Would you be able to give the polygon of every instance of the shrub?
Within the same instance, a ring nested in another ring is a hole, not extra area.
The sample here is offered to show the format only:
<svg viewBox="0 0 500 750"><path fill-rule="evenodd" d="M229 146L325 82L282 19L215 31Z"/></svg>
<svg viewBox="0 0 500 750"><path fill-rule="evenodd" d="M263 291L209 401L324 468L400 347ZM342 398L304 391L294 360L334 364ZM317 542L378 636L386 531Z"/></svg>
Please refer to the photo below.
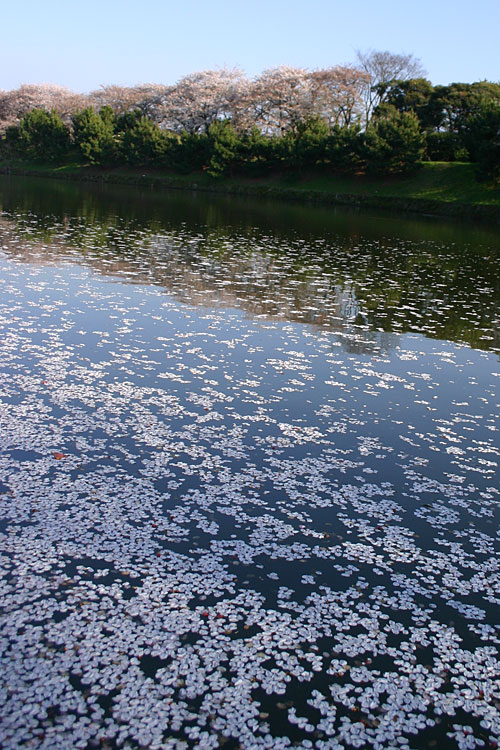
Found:
<svg viewBox="0 0 500 750"><path fill-rule="evenodd" d="M219 121L211 124L209 128L209 138L212 151L207 170L212 176L220 176L227 173L232 174L238 162L241 162L242 154L242 146L240 138L232 126L231 121Z"/></svg>
<svg viewBox="0 0 500 750"><path fill-rule="evenodd" d="M387 174L400 174L407 173L416 169L423 156L425 143L424 138L420 130L418 118L411 112L400 113L395 110L390 110L381 118L372 121L365 132L362 144L362 152L366 162L366 168L368 172Z"/></svg>
<svg viewBox="0 0 500 750"><path fill-rule="evenodd" d="M68 129L57 113L53 111L49 112L42 109L34 109L24 115L19 125L9 128L7 132L7 140L19 154L33 160L54 162L64 159L70 146L70 139Z"/></svg>
<svg viewBox="0 0 500 750"><path fill-rule="evenodd" d="M113 163L116 159L118 151L118 145L115 136L115 119L111 109L111 116L107 111L111 108L107 107L97 113L91 108L87 108L75 114L72 119L74 142L83 156L92 164L106 165Z"/></svg>
<svg viewBox="0 0 500 750"><path fill-rule="evenodd" d="M158 163L165 152L167 136L149 119L145 117L136 118L130 120L130 126L124 129L121 137L120 146L120 151L123 158L127 163L136 165L143 164Z"/></svg>

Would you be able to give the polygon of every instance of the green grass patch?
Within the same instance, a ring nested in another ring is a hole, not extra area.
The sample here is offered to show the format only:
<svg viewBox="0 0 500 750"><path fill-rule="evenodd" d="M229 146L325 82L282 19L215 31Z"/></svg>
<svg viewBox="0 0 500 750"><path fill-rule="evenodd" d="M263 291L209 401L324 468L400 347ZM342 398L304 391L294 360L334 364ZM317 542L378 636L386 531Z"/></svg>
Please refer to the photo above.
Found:
<svg viewBox="0 0 500 750"><path fill-rule="evenodd" d="M455 202L490 205L500 205L500 187L478 182L475 176L475 165L468 163L424 162L420 170L412 175L396 177L379 177L355 176L351 177L329 176L309 176L299 179L295 177L293 187L305 189L354 195L412 198L444 202ZM292 186L291 182L287 181L287 186Z"/></svg>
<svg viewBox="0 0 500 750"><path fill-rule="evenodd" d="M464 163L425 162L420 170L411 175L394 177L346 176L306 173L300 175L278 174L260 178L215 178L203 172L180 175L157 168L137 167L122 167L103 168L75 162L58 166L23 162L13 162L0 166L4 170L8 166L13 173L23 173L84 180L90 179L129 184L150 184L159 186L227 192L269 195L274 197L326 201L348 203L350 197L359 197L364 204L390 207L392 198L396 207L419 210L433 210L441 205L444 211L458 205L498 208L500 217L500 187L478 182L475 176L475 164Z"/></svg>

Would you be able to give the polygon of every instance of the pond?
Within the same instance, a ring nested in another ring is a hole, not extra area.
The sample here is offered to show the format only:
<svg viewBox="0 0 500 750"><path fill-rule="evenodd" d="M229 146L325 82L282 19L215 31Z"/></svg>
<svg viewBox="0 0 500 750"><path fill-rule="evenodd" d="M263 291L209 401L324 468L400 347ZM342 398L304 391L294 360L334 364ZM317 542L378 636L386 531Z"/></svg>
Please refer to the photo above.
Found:
<svg viewBox="0 0 500 750"><path fill-rule="evenodd" d="M2 748L332 748L489 748L500 743L500 480L500 231L494 228L204 194L166 192L12 177L0 179L0 411L3 716L0 740Z"/></svg>

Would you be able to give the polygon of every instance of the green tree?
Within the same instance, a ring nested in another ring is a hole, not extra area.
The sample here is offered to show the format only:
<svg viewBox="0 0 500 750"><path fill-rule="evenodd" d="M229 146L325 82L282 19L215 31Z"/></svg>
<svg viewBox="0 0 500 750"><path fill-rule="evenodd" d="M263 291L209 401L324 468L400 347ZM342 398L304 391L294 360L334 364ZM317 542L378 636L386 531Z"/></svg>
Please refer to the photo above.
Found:
<svg viewBox="0 0 500 750"><path fill-rule="evenodd" d="M134 126L143 116L140 110L131 110L123 113L116 118L115 128L115 133L121 133L126 131L134 127Z"/></svg>
<svg viewBox="0 0 500 750"><path fill-rule="evenodd" d="M310 118L310 119L302 121L297 124L294 132L289 132L284 136L284 140L288 142L288 164L293 168L301 170L306 167L314 167L324 163L326 155L326 145L328 141L329 133L328 125L320 118Z"/></svg>
<svg viewBox="0 0 500 750"><path fill-rule="evenodd" d="M401 174L416 170L423 156L425 141L420 129L418 119L413 112L399 112L394 109L386 112L385 117L380 117L372 121L364 133L362 153L366 161L366 168L368 172L388 174Z"/></svg>
<svg viewBox="0 0 500 750"><path fill-rule="evenodd" d="M428 103L422 123L426 131L429 157L436 160L467 160L475 157L473 153L476 148L470 128L476 117L489 106L500 105L500 84L483 81L470 84L466 83L453 83L447 86L436 86L433 91Z"/></svg>
<svg viewBox="0 0 500 750"><path fill-rule="evenodd" d="M500 126L496 137L489 141L484 142L478 154L478 177L480 180L491 181L496 185L500 185Z"/></svg>
<svg viewBox="0 0 500 750"><path fill-rule="evenodd" d="M380 116L387 107L392 107L401 112L412 112L417 115L423 130L427 127L426 118L429 104L434 88L429 80L422 78L414 78L407 80L394 80L379 86L383 91L383 101L375 111L375 117Z"/></svg>
<svg viewBox="0 0 500 750"><path fill-rule="evenodd" d="M336 126L331 131L325 145L325 155L331 170L335 173L351 173L356 172L362 169L364 165L362 149L363 149L363 138L359 126L343 127Z"/></svg>
<svg viewBox="0 0 500 750"><path fill-rule="evenodd" d="M65 158L68 152L70 141L68 129L59 116L55 111L48 112L42 109L34 109L25 114L18 126L8 129L7 140L19 154L33 160L54 162Z"/></svg>
<svg viewBox="0 0 500 750"><path fill-rule="evenodd" d="M107 126L114 131L116 128L117 119L114 111L111 106L106 105L99 110L99 115L101 119L105 124Z"/></svg>
<svg viewBox="0 0 500 750"><path fill-rule="evenodd" d="M235 167L241 162L242 154L242 147L241 140L231 124L228 120L213 122L209 127L209 138L212 151L207 170L212 176L220 176L227 173L233 174Z"/></svg>
<svg viewBox="0 0 500 750"><path fill-rule="evenodd" d="M469 161L469 152L464 144L463 139L458 133L445 130L430 130L425 133L427 158L432 161Z"/></svg>
<svg viewBox="0 0 500 750"><path fill-rule="evenodd" d="M492 180L496 183L500 183L500 104L490 103L483 106L480 112L470 119L468 129L468 145L471 157L478 165L478 177L483 180Z"/></svg>
<svg viewBox="0 0 500 750"><path fill-rule="evenodd" d="M168 141L165 153L164 162L166 166L177 172L184 173L188 173L206 168L211 157L211 142L209 137L206 133L195 134L184 131L180 137L173 137Z"/></svg>
<svg viewBox="0 0 500 750"><path fill-rule="evenodd" d="M241 163L238 165L242 172L250 176L260 176L269 172L275 164L275 159L273 139L263 135L256 125L248 132L241 135Z"/></svg>
<svg viewBox="0 0 500 750"><path fill-rule="evenodd" d="M472 83L453 83L447 86L436 86L431 95L427 108L426 120L423 124L425 128L431 128L461 134L467 130L470 118L481 112L482 108L489 103L500 103L500 84L484 81Z"/></svg>
<svg viewBox="0 0 500 750"><path fill-rule="evenodd" d="M73 136L74 142L84 157L92 164L108 165L116 160L118 145L115 136L115 118L110 116L107 107L97 113L91 108L87 108L75 114L72 119L73 127Z"/></svg>
<svg viewBox="0 0 500 750"><path fill-rule="evenodd" d="M167 136L149 119L145 117L137 117L130 120L130 126L124 129L121 136L120 145L120 153L124 160L130 164L147 164L159 162L165 152Z"/></svg>

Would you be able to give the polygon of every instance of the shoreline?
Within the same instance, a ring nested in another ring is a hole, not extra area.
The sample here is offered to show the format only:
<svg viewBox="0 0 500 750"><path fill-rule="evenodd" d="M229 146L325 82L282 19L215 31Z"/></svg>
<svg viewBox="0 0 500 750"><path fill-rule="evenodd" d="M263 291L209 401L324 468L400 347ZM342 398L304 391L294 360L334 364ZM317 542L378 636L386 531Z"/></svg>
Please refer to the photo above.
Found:
<svg viewBox="0 0 500 750"><path fill-rule="evenodd" d="M0 174L30 177L38 177L79 182L88 182L106 184L118 184L131 186L217 193L238 196L259 197L324 205L336 205L357 208L370 208L401 213L409 213L446 218L458 218L500 224L500 203L481 203L439 200L426 198L385 194L377 195L360 192L352 193L302 187L295 187L229 179L207 181L206 175L195 176L171 175L158 175L151 172L139 174L134 172L128 173L110 170L98 170L86 167L66 168L38 168L0 165Z"/></svg>

